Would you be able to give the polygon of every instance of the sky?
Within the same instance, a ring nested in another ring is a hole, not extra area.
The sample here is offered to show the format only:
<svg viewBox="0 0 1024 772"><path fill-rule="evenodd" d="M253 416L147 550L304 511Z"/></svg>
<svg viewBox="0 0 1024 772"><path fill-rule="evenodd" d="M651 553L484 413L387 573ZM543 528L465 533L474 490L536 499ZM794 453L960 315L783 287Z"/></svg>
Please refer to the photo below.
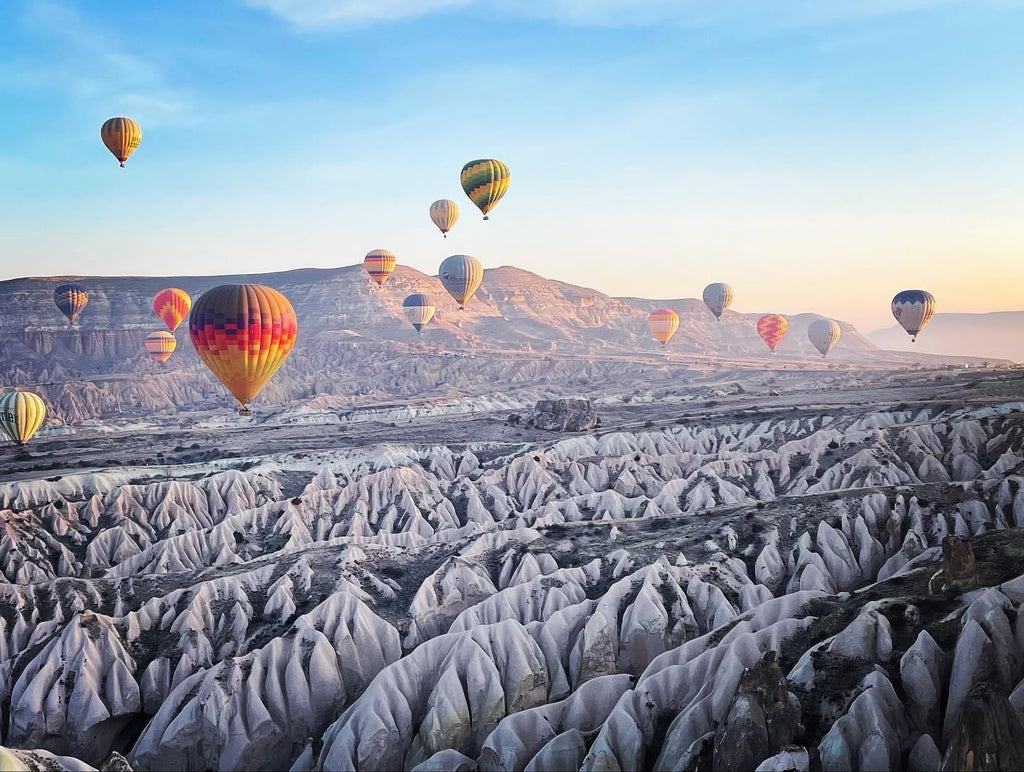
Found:
<svg viewBox="0 0 1024 772"><path fill-rule="evenodd" d="M84 0L6 0L0 4L0 276L217 274L351 265L372 248L390 248L401 262L431 274L448 253L473 253L488 267L511 265L615 295L694 298L712 280L731 283L740 312L824 313L869 331L892 323L888 301L901 288L928 288L944 311L1024 310L1024 0L219 0L101 3ZM511 190L485 223L462 193L457 176L466 160L499 157L512 169ZM111 115L130 115L144 127L143 144L123 171L100 143L98 126ZM428 204L445 196L459 201L463 216L446 242L427 219Z"/></svg>

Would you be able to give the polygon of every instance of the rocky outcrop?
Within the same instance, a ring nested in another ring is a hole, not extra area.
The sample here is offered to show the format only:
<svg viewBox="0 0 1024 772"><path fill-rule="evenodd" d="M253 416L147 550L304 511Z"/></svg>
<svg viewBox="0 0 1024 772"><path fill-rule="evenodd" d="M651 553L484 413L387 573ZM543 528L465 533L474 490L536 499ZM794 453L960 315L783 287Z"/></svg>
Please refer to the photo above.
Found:
<svg viewBox="0 0 1024 772"><path fill-rule="evenodd" d="M588 399L579 397L538 401L533 411L526 421L527 425L539 429L550 431L557 431L580 432L593 428L599 424L598 414L592 402Z"/></svg>
<svg viewBox="0 0 1024 772"><path fill-rule="evenodd" d="M965 772L996 772L1000 770L1024 769L1024 728L1007 699L989 684L981 683L972 689L963 706L960 719L952 735L942 762L942 770Z"/></svg>

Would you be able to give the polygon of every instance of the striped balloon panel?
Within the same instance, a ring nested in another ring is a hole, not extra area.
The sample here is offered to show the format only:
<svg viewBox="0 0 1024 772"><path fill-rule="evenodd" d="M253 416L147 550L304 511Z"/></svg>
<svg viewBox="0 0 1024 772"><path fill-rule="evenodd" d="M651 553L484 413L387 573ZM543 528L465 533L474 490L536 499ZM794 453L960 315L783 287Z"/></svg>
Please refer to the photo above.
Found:
<svg viewBox="0 0 1024 772"><path fill-rule="evenodd" d="M730 285L723 283L711 283L703 290L703 301L715 316L719 320L723 312L732 304L734 297L734 292Z"/></svg>
<svg viewBox="0 0 1024 772"><path fill-rule="evenodd" d="M668 309L657 309L649 314L648 322L651 332L655 339L664 346L674 336L678 329L680 324L680 320L678 315L674 310Z"/></svg>
<svg viewBox="0 0 1024 772"><path fill-rule="evenodd" d="M448 233L458 219L460 213L458 205L454 201L447 199L442 199L432 203L429 210L429 214L432 221L444 235Z"/></svg>
<svg viewBox="0 0 1024 772"><path fill-rule="evenodd" d="M82 286L75 284L61 284L56 287L54 294L54 301L59 310L68 318L73 323L88 303L89 295Z"/></svg>
<svg viewBox="0 0 1024 772"><path fill-rule="evenodd" d="M463 168L460 176L462 187L469 198L481 211L486 216L504 195L508 189L510 181L510 173L508 167L500 161L493 159L482 159L469 162Z"/></svg>
<svg viewBox="0 0 1024 772"><path fill-rule="evenodd" d="M473 296L482 283L484 271L481 262L474 257L466 255L454 255L445 259L441 264L439 270L439 277L443 286L456 301L461 310Z"/></svg>
<svg viewBox="0 0 1024 772"><path fill-rule="evenodd" d="M176 288L167 288L159 292L154 296L152 305L155 312L164 323L170 331L174 331L188 315L192 304L191 296L186 291Z"/></svg>
<svg viewBox="0 0 1024 772"><path fill-rule="evenodd" d="M421 293L417 293L407 297L403 302L403 310L412 325L418 332L433 319L436 310L432 300L429 296Z"/></svg>
<svg viewBox="0 0 1024 772"><path fill-rule="evenodd" d="M373 281L382 286L387 280L396 268L397 262L395 255L389 251L384 249L375 249L368 253L364 259L364 266Z"/></svg>
<svg viewBox="0 0 1024 772"><path fill-rule="evenodd" d="M30 440L40 427L45 419L46 409L45 404L41 398L33 393L16 391L0 395L0 428L6 436L16 443L23 445Z"/></svg>
<svg viewBox="0 0 1024 772"><path fill-rule="evenodd" d="M784 316L776 314L768 314L759 319L756 326L759 335L773 352L785 336L788 329L788 322Z"/></svg>
<svg viewBox="0 0 1024 772"><path fill-rule="evenodd" d="M138 123L127 117L116 117L107 120L101 127L101 138L104 144L123 166L127 160L139 146L142 138L142 130Z"/></svg>
<svg viewBox="0 0 1024 772"><path fill-rule="evenodd" d="M841 329L838 323L832 320L823 318L813 321L808 328L808 338L819 352L824 358L832 350L839 341L841 334Z"/></svg>
<svg viewBox="0 0 1024 772"><path fill-rule="evenodd" d="M295 344L298 326L295 311L285 296L275 289L261 285L222 285L207 292L194 304L189 319L190 338L199 356L235 397L243 407L256 396L287 358Z"/></svg>
<svg viewBox="0 0 1024 772"><path fill-rule="evenodd" d="M146 339L145 344L145 348L152 358L160 364L164 364L175 351L177 343L175 336L171 333L167 331L157 331L149 334Z"/></svg>
<svg viewBox="0 0 1024 772"><path fill-rule="evenodd" d="M927 324L934 315L936 308L936 300L932 294L923 290L905 290L898 293L892 300L892 312L897 321L914 338Z"/></svg>

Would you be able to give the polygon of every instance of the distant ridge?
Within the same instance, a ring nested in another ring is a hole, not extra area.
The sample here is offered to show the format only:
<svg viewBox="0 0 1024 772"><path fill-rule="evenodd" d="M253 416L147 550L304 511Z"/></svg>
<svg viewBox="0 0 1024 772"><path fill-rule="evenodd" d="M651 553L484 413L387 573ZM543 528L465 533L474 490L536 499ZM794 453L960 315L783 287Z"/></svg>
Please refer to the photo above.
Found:
<svg viewBox="0 0 1024 772"><path fill-rule="evenodd" d="M915 343L911 343L906 333L896 325L869 333L866 338L882 348L952 356L967 356L1024 362L1024 310L982 313L937 313Z"/></svg>

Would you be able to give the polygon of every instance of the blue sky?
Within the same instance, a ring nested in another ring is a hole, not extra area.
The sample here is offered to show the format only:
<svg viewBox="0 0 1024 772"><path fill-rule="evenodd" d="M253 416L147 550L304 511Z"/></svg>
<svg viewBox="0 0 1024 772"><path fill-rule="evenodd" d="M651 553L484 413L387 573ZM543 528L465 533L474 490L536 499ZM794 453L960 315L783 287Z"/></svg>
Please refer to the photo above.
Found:
<svg viewBox="0 0 1024 772"><path fill-rule="evenodd" d="M614 294L690 298L711 280L734 284L739 311L824 312L870 329L889 323L888 300L899 289L918 285L935 293L943 310L1024 309L1024 149L1024 3L1014 0L253 0L105 3L68 0L8 0L0 5L0 180L0 279L24 275L224 273L352 264L372 247L390 247L406 263L430 273L452 251L475 254L488 266L510 264ZM457 186L459 168L476 157L499 157L512 168L512 190L484 224ZM144 126L144 144L122 171L98 141L98 125L117 114L131 115ZM440 196L459 200L464 214L446 243L427 220L426 205Z"/></svg>

